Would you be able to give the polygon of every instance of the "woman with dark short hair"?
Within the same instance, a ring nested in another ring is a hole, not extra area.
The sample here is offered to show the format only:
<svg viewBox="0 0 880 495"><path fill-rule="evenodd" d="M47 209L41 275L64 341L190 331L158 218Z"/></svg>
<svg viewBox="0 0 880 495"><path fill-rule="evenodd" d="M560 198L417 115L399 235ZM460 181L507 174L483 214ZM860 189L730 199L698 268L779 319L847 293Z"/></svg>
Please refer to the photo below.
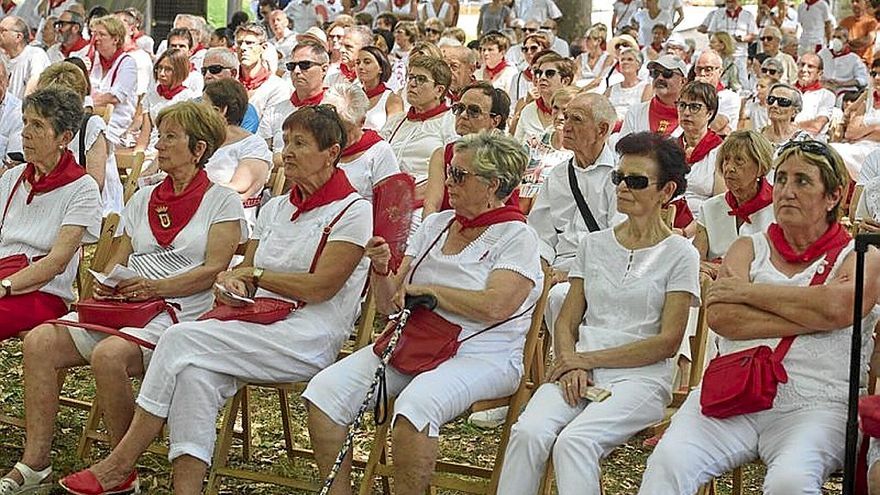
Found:
<svg viewBox="0 0 880 495"><path fill-rule="evenodd" d="M388 118L399 113L403 112L403 101L401 97L385 85L391 76L392 67L386 55L379 49L373 46L368 46L360 48L355 65L357 76L369 100L369 108L366 113L365 128L377 131L381 130Z"/></svg>
<svg viewBox="0 0 880 495"><path fill-rule="evenodd" d="M679 141L685 152L685 157L688 168L688 185L685 195L689 209L693 212L697 212L704 201L724 190L723 181L715 166L718 149L723 139L708 127L718 112L717 89L708 84L697 80L683 86L677 104L679 124L683 131Z"/></svg>
<svg viewBox="0 0 880 495"><path fill-rule="evenodd" d="M195 98L199 95L184 85L190 71L190 65L189 54L183 50L171 48L162 53L156 61L153 67L153 82L142 103L143 111L143 120L135 150L140 151L147 151L152 155L155 150L155 144L158 139L158 131L155 124L159 111L175 103Z"/></svg>

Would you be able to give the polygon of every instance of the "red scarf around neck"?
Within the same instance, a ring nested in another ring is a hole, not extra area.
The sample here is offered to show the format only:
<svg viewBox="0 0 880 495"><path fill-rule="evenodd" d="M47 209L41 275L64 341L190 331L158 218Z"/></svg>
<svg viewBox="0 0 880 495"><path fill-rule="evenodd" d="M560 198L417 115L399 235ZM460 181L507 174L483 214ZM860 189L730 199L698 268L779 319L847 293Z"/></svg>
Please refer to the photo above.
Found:
<svg viewBox="0 0 880 495"><path fill-rule="evenodd" d="M134 41L138 41L137 40L144 36L144 32L140 31L138 31L132 36L132 40Z"/></svg>
<svg viewBox="0 0 880 495"><path fill-rule="evenodd" d="M292 104L295 108L299 108L307 106L315 106L321 103L323 99L325 92L326 88L322 88L319 92L304 99L300 99L296 91L294 90L291 95L290 100Z"/></svg>
<svg viewBox="0 0 880 495"><path fill-rule="evenodd" d="M719 92L725 89L725 88L724 84L719 81L719 82L716 83L716 91Z"/></svg>
<svg viewBox="0 0 880 495"><path fill-rule="evenodd" d="M366 95L370 99L382 94L386 91L387 87L382 81L378 85L371 89L365 90Z"/></svg>
<svg viewBox="0 0 880 495"><path fill-rule="evenodd" d="M772 9L776 7L778 3L778 0L765 0L764 5L765 5L770 9Z"/></svg>
<svg viewBox="0 0 880 495"><path fill-rule="evenodd" d="M62 4L63 4L65 0L50 0L50 8L53 9L57 8L58 7Z"/></svg>
<svg viewBox="0 0 880 495"><path fill-rule="evenodd" d="M61 52L65 57L69 57L72 52L78 51L85 47L89 45L89 41L85 39L80 37L81 38L71 45L70 48L66 48L63 44L58 45Z"/></svg>
<svg viewBox="0 0 880 495"><path fill-rule="evenodd" d="M166 85L158 84L156 88L157 94L166 100L172 100L175 96L181 92L187 88L181 84L173 88L168 88Z"/></svg>
<svg viewBox="0 0 880 495"><path fill-rule="evenodd" d="M243 69L239 71L239 79L245 87L246 91L251 91L260 87L270 77L271 73L268 67L264 66L260 61L260 68L257 74L253 78Z"/></svg>
<svg viewBox="0 0 880 495"><path fill-rule="evenodd" d="M668 135L678 126L678 116L677 109L674 105L670 106L663 104L656 96L650 100L648 113L649 121L649 127L651 131L663 134Z"/></svg>
<svg viewBox="0 0 880 495"><path fill-rule="evenodd" d="M544 101L543 97L539 97L539 98L535 100L536 105L539 111L547 115L552 115L552 108Z"/></svg>
<svg viewBox="0 0 880 495"><path fill-rule="evenodd" d="M687 157L686 162L689 167L705 158L712 150L721 145L723 139L710 129L707 132L695 146L690 155ZM680 138L680 143L683 149L686 149L686 143L683 134Z"/></svg>
<svg viewBox="0 0 880 495"><path fill-rule="evenodd" d="M523 74L527 81L533 81L534 76L532 72L530 67L526 69L525 69L523 73Z"/></svg>
<svg viewBox="0 0 880 495"><path fill-rule="evenodd" d="M797 253L784 237L784 233L782 229L778 224L774 223L769 226L767 232L769 239L780 255L789 263L796 264L811 263L831 251L846 245L851 238L847 231L837 222L833 222L822 236L815 241L802 253Z"/></svg>
<svg viewBox="0 0 880 495"><path fill-rule="evenodd" d="M357 142L350 145L343 149L341 156L343 158L357 154L366 151L375 144L382 141L382 137L374 130L370 129L364 129L361 137Z"/></svg>
<svg viewBox="0 0 880 495"><path fill-rule="evenodd" d="M471 219L466 218L456 212L455 219L460 225L462 230L466 229L483 227L505 222L514 221L525 222L526 218L517 206L507 205L485 212Z"/></svg>
<svg viewBox="0 0 880 495"><path fill-rule="evenodd" d="M732 192L728 190L725 194L724 198L730 209L727 215L737 217L745 223L751 224L750 216L760 210L764 208L772 203L772 186L765 178L761 177L758 184L758 193L752 198L739 205Z"/></svg>
<svg viewBox="0 0 880 495"><path fill-rule="evenodd" d="M206 50L207 48L206 46L199 42L193 50L192 54L194 55L200 51L202 50Z"/></svg>
<svg viewBox="0 0 880 495"><path fill-rule="evenodd" d="M400 8L402 7L410 1L408 0L392 0L394 1L394 5L398 8Z"/></svg>
<svg viewBox="0 0 880 495"><path fill-rule="evenodd" d="M662 52L663 48L662 43L653 43L652 41L651 45L650 45L653 50L658 53L658 54Z"/></svg>
<svg viewBox="0 0 880 495"><path fill-rule="evenodd" d="M503 58L500 63L494 67L489 67L488 64L485 68L485 75L488 75L488 78L490 81L495 79L508 65L507 60Z"/></svg>
<svg viewBox="0 0 880 495"><path fill-rule="evenodd" d="M79 166L71 151L65 148L55 168L50 172L42 177L38 181L36 178L36 166L32 163L28 163L23 172L23 177L30 187L30 192L25 204L30 204L36 193L46 193L66 185L75 181L86 174L84 166Z"/></svg>
<svg viewBox="0 0 880 495"><path fill-rule="evenodd" d="M299 186L295 184L291 189L289 195L289 200L292 205L296 207L296 211L291 215L291 221L294 221L302 214L317 208L342 199L356 191L347 178L346 174L341 169L336 168L329 180L311 195L304 199L303 193Z"/></svg>
<svg viewBox="0 0 880 495"><path fill-rule="evenodd" d="M120 48L108 59L106 59L98 53L98 59L100 63L103 73L105 73L110 70L115 61L124 53L124 49Z"/></svg>
<svg viewBox="0 0 880 495"><path fill-rule="evenodd" d="M406 116L407 120L421 122L442 114L449 109L445 102L441 102L439 105L424 112L420 112L416 111L415 107L410 107L410 108Z"/></svg>
<svg viewBox="0 0 880 495"><path fill-rule="evenodd" d="M875 89L872 91L873 101L873 108L878 109L880 109L880 89Z"/></svg>
<svg viewBox="0 0 880 495"><path fill-rule="evenodd" d="M733 19L737 19L742 11L742 7L740 6L735 9L733 13L732 14L729 10L725 10L727 17Z"/></svg>
<svg viewBox="0 0 880 495"><path fill-rule="evenodd" d="M212 184L205 170L201 169L179 195L175 193L173 181L169 175L152 191L148 205L148 218L151 231L158 244L163 247L168 247L180 232L194 216L206 192Z"/></svg>
<svg viewBox="0 0 880 495"><path fill-rule="evenodd" d="M806 86L802 86L799 81L795 83L795 87L803 93L814 91L822 89L822 83L818 80Z"/></svg>
<svg viewBox="0 0 880 495"><path fill-rule="evenodd" d="M805 0L806 9L807 9L808 11L811 6L816 4L820 0Z"/></svg>
<svg viewBox="0 0 880 495"><path fill-rule="evenodd" d="M350 68L346 65L341 62L339 66L341 74L350 82L354 82L357 77L356 71Z"/></svg>

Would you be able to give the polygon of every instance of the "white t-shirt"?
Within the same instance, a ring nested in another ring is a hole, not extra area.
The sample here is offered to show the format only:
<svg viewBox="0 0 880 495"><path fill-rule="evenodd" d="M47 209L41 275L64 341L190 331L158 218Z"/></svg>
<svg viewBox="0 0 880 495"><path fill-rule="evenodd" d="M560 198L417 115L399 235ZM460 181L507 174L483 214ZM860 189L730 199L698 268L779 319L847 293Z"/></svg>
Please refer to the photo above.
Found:
<svg viewBox="0 0 880 495"><path fill-rule="evenodd" d="M646 80L640 80L636 85L630 88L623 88L621 82L611 86L609 96L609 100L614 107L617 114L618 120L622 121L631 106L642 101L642 96L646 87L650 81Z"/></svg>
<svg viewBox="0 0 880 495"><path fill-rule="evenodd" d="M628 4L618 0L613 3L613 13L617 19L617 28L614 35L619 35L623 27L631 25L634 15L641 9L641 2L638 0L631 0Z"/></svg>
<svg viewBox="0 0 880 495"><path fill-rule="evenodd" d="M639 29L638 33L639 37L638 42L640 46L645 46L650 44L652 39L652 31L654 26L661 23L671 29L673 22L673 12L668 10L660 10L659 14L655 18L651 18L646 8L637 12L633 17L633 21L638 23Z"/></svg>
<svg viewBox="0 0 880 495"><path fill-rule="evenodd" d="M175 95L169 100L158 94L157 89L157 83L153 82L142 102L143 109L148 112L152 123L151 135L149 143L148 150L154 150L158 137L158 130L157 119L160 111L176 103L191 100L200 97L201 94L187 87Z"/></svg>
<svg viewBox="0 0 880 495"><path fill-rule="evenodd" d="M727 117L728 121L728 126L731 132L737 130L741 107L742 101L737 93L729 89L723 89L717 93L718 99L718 114Z"/></svg>
<svg viewBox="0 0 880 495"><path fill-rule="evenodd" d="M130 236L133 252L129 257L127 265L146 279L163 279L183 274L203 265L207 255L210 228L215 224L225 222L238 222L240 231L239 243L247 241L247 228L238 195L233 191L217 186L210 187L205 193L194 216L176 236L168 247L163 247L156 241L149 224L149 199L158 184L138 190L126 206L123 215L126 235ZM213 303L213 296L210 289L189 296L169 298L169 302L180 304L183 319L193 319L210 309Z"/></svg>
<svg viewBox="0 0 880 495"><path fill-rule="evenodd" d="M261 117L266 109L289 99L292 93L293 89L289 81L283 79L272 73L267 80L250 94L249 98L249 102Z"/></svg>
<svg viewBox="0 0 880 495"><path fill-rule="evenodd" d="M609 349L636 342L658 335L662 328L662 317L667 295L671 292L685 292L691 295L691 307L700 305L699 254L686 238L676 235L670 235L655 245L647 248L632 250L626 248L619 243L612 228L586 235L578 247L577 256L571 268L569 277L583 279L585 297L587 305L576 345L577 353ZM637 377L656 380L658 384L671 389L673 363L671 358L638 368L620 369L593 369L594 380L606 384L617 378L630 378ZM615 304L608 301L620 301Z"/></svg>
<svg viewBox="0 0 880 495"><path fill-rule="evenodd" d="M552 0L521 0L515 5L517 18L524 20L535 20L540 23L550 19L556 19L563 16L563 14Z"/></svg>
<svg viewBox="0 0 880 495"><path fill-rule="evenodd" d="M61 43L56 43L47 50L47 55L49 59L50 63L60 62L69 57L76 57L83 61L87 69L90 70L92 61L88 54L91 46L87 44L79 50L71 51L67 57L61 52Z"/></svg>
<svg viewBox="0 0 880 495"><path fill-rule="evenodd" d="M749 11L742 9L735 18L730 17L725 7L721 7L713 17L708 27L709 33L726 32L732 37L738 36L743 37L750 34L757 35L758 31L755 16ZM748 42L735 42L735 48L733 56L736 58L742 58L747 56Z"/></svg>
<svg viewBox="0 0 880 495"><path fill-rule="evenodd" d="M867 67L862 59L856 54L852 52L836 56L828 48L823 48L818 55L822 58L824 68L822 78L826 80L837 81L856 80L859 86L867 86L869 82L869 76ZM855 88L854 85L849 88Z"/></svg>
<svg viewBox="0 0 880 495"><path fill-rule="evenodd" d="M825 23L834 21L829 4L823 0L819 0L814 5L809 5L805 2L801 3L797 8L797 14L802 30L799 41L799 53L814 52L817 45L824 46L826 42L825 33Z"/></svg>
<svg viewBox="0 0 880 495"><path fill-rule="evenodd" d="M392 175L400 173L400 169L390 145L385 141L380 141L369 148L354 160L346 163L340 162L337 166L345 172L349 181L361 196L371 201L374 187L380 181Z"/></svg>
<svg viewBox="0 0 880 495"><path fill-rule="evenodd" d="M123 187L119 176L114 153L108 142L108 153L105 168L104 184L101 189L101 194L103 206L103 216L113 213L121 213L123 209ZM94 115L89 118L86 126L85 143L86 154L92 149L99 135L106 133L106 124L100 116ZM68 145L68 148L73 154L78 163L80 159L80 137L78 131ZM79 164L85 168L85 164Z"/></svg>
<svg viewBox="0 0 880 495"><path fill-rule="evenodd" d="M252 134L238 141L224 145L217 149L205 165L205 169L210 180L215 183L224 185L230 182L240 162L245 159L251 158L264 161L269 172L272 167L272 156L265 141L257 136ZM245 217L249 227L253 228L256 222L257 211L256 204L252 199L261 197L262 189L261 188L251 196L248 206L245 210Z"/></svg>
<svg viewBox="0 0 880 495"><path fill-rule="evenodd" d="M458 137L455 131L454 116L450 110L439 115L423 121L417 121L406 119L406 114L402 113L390 118L380 133L390 144L401 170L412 175L417 183L427 180L429 161L431 156L435 150L450 142L455 141Z"/></svg>
<svg viewBox="0 0 880 495"><path fill-rule="evenodd" d="M517 123L514 138L519 141L523 141L528 137L537 135L539 136L544 132L545 128L544 124L540 121L539 111L536 102L533 101L525 106L520 113L520 117Z"/></svg>
<svg viewBox="0 0 880 495"><path fill-rule="evenodd" d="M713 196L716 165L716 161L720 145L713 149L701 160L691 165L690 171L687 175L687 187L685 193L689 209L693 212L698 212L703 202Z"/></svg>
<svg viewBox="0 0 880 495"><path fill-rule="evenodd" d="M474 72L474 77L479 81L484 81L491 83L493 87L504 91L508 91L512 82L519 72L516 66L511 63L498 74L494 80L490 81L488 79L488 74L484 74L484 69L480 68Z"/></svg>
<svg viewBox="0 0 880 495"><path fill-rule="evenodd" d="M802 110L795 116L795 122L797 123L812 119L820 116L828 118L830 122L836 102L836 98L833 92L823 88L817 90L807 91L802 94L802 101L803 105ZM821 132L813 137L824 137L829 126L827 122Z"/></svg>
<svg viewBox="0 0 880 495"><path fill-rule="evenodd" d="M4 160L8 152L22 152L22 139L21 134L23 126L22 115L22 100L7 92L0 106L0 160Z"/></svg>
<svg viewBox="0 0 880 495"><path fill-rule="evenodd" d="M201 96L203 92L205 83L202 74L197 70L192 70L182 84L198 96Z"/></svg>
<svg viewBox="0 0 880 495"><path fill-rule="evenodd" d="M745 116L749 119L753 130L759 131L769 124L769 117L767 108L759 103L756 95L745 102Z"/></svg>
<svg viewBox="0 0 880 495"><path fill-rule="evenodd" d="M725 199L725 193L721 193L702 203L696 221L706 229L708 240L708 252L706 257L710 260L721 258L725 255L732 244L739 236L750 235L764 231L775 219L772 203L750 215L750 223L743 222L737 230L737 217L728 214L731 210Z"/></svg>
<svg viewBox="0 0 880 495"><path fill-rule="evenodd" d="M304 3L302 0L293 0L288 3L284 10L285 13L293 22L292 28L295 33L302 34L311 27L319 26L321 21L316 12L316 7L315 2Z"/></svg>
<svg viewBox="0 0 880 495"><path fill-rule="evenodd" d="M101 206L97 183L90 176L86 175L66 185L46 193L34 195L30 204L25 204L31 188L26 180L19 185L10 204L0 236L0 258L16 254L24 254L30 259L47 255L54 246L60 229L64 226L80 226L86 229L82 243L95 243L100 235L101 221ZM69 303L75 299L72 289L80 258L79 249L62 272L42 287L40 291L57 296ZM10 169L0 177L0 204L5 205L15 184L23 173L27 165L23 164Z"/></svg>
<svg viewBox="0 0 880 495"><path fill-rule="evenodd" d="M137 94L140 95L146 94L153 81L153 61L151 55L140 49L135 49L127 53L135 60L137 68Z"/></svg>
<svg viewBox="0 0 880 495"><path fill-rule="evenodd" d="M90 74L93 94L98 93L108 93L114 96L118 101L114 106L108 125L106 137L113 145L120 145L123 134L128 130L134 117L138 96L136 92L138 81L137 65L135 59L127 54L123 54L114 62L105 74L102 69L100 63L93 64Z"/></svg>
<svg viewBox="0 0 880 495"><path fill-rule="evenodd" d="M26 88L29 81L37 79L44 69L50 65L48 57L45 51L35 46L27 45L19 55L7 61L7 67L9 75L9 85L7 91L20 99L24 99Z"/></svg>

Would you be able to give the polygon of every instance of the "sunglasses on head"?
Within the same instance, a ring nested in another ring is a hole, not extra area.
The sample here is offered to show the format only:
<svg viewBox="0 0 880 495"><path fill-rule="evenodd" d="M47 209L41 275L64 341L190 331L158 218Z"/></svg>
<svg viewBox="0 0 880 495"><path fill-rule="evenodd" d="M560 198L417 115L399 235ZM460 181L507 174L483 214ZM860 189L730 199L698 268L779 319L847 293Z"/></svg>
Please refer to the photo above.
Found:
<svg viewBox="0 0 880 495"><path fill-rule="evenodd" d="M220 74L222 71L227 69L227 67L220 65L211 65L209 66L202 66L201 72L203 76L209 73L213 75Z"/></svg>
<svg viewBox="0 0 880 495"><path fill-rule="evenodd" d="M546 78L550 79L557 75L560 72L556 69L551 69L537 69L533 70L533 73L536 78L546 77Z"/></svg>
<svg viewBox="0 0 880 495"><path fill-rule="evenodd" d="M485 113L478 105L472 104L467 105L459 102L452 105L451 110L453 114L457 116L465 112L468 118L474 119L479 117ZM489 115L494 117L496 114L490 112Z"/></svg>
<svg viewBox="0 0 880 495"><path fill-rule="evenodd" d="M649 70L650 75L654 80L661 76L666 79L670 79L674 76L676 72L670 69L663 67L654 67Z"/></svg>
<svg viewBox="0 0 880 495"><path fill-rule="evenodd" d="M613 185L617 186L622 183L625 183L628 189L635 190L641 190L647 188L652 183L649 178L650 177L639 175L625 175L621 172L616 170L611 172L611 180Z"/></svg>
<svg viewBox="0 0 880 495"><path fill-rule="evenodd" d="M767 68L761 68L761 72L762 74L774 76L778 73L777 69Z"/></svg>
<svg viewBox="0 0 880 495"><path fill-rule="evenodd" d="M834 164L834 158L828 146L824 143L810 139L805 139L803 140L798 140L790 141L780 148L779 154L781 154L787 150L795 148L807 153L822 155L830 166Z"/></svg>
<svg viewBox="0 0 880 495"><path fill-rule="evenodd" d="M446 176L452 179L453 184L459 184L463 183L467 176L471 175L475 175L474 173L458 167L449 164L446 168Z"/></svg>
<svg viewBox="0 0 880 495"><path fill-rule="evenodd" d="M295 68L299 68L300 72L304 72L315 66L321 65L319 62L309 61L305 60L307 61L291 62L286 63L286 68L289 72L293 72Z"/></svg>
<svg viewBox="0 0 880 495"><path fill-rule="evenodd" d="M782 108L787 108L793 106L793 100L789 98L770 95L766 100L769 107L775 104Z"/></svg>

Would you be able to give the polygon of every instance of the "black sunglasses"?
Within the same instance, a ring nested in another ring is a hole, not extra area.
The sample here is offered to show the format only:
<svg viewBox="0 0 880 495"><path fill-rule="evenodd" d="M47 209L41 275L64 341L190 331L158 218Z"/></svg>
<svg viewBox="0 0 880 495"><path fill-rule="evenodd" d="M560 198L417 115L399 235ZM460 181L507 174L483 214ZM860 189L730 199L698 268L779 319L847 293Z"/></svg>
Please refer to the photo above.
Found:
<svg viewBox="0 0 880 495"><path fill-rule="evenodd" d="M522 46L522 51L528 53L536 52L540 50L542 48L538 45L533 45L529 46Z"/></svg>
<svg viewBox="0 0 880 495"><path fill-rule="evenodd" d="M431 28L425 28L425 32L427 33L434 34L442 34L442 31L437 29Z"/></svg>
<svg viewBox="0 0 880 495"><path fill-rule="evenodd" d="M478 106L474 104L467 105L459 102L452 105L451 110L453 114L457 116L465 112L468 118L474 119L479 117L484 114L484 111ZM489 112L489 116L496 116L497 114Z"/></svg>
<svg viewBox="0 0 880 495"><path fill-rule="evenodd" d="M761 68L762 75L763 74L769 75L773 76L776 75L778 71L776 69L766 68Z"/></svg>
<svg viewBox="0 0 880 495"><path fill-rule="evenodd" d="M537 78L545 77L550 79L559 74L559 70L550 68L552 69L544 69L546 70L537 69L533 70L533 73L536 79Z"/></svg>
<svg viewBox="0 0 880 495"><path fill-rule="evenodd" d="M321 65L320 63L306 60L307 61L291 62L287 62L285 66L289 72L294 72L295 68L299 68L301 72L307 71L312 67Z"/></svg>
<svg viewBox="0 0 880 495"><path fill-rule="evenodd" d="M536 28L523 28L523 31L526 33L534 33L538 31L538 29Z"/></svg>
<svg viewBox="0 0 880 495"><path fill-rule="evenodd" d="M79 25L79 23L72 21L68 21L58 20L53 23L53 27L56 29L59 29L65 25Z"/></svg>
<svg viewBox="0 0 880 495"><path fill-rule="evenodd" d="M770 95L766 100L769 107L775 104L782 108L787 108L793 106L793 100L789 98Z"/></svg>
<svg viewBox="0 0 880 495"><path fill-rule="evenodd" d="M219 74L224 70L228 69L227 67L220 65L211 65L209 66L202 66L201 72L203 76L209 73L213 75Z"/></svg>
<svg viewBox="0 0 880 495"><path fill-rule="evenodd" d="M446 176L452 179L454 184L460 184L470 175L475 175L474 173L458 167L452 165L446 166Z"/></svg>
<svg viewBox="0 0 880 495"><path fill-rule="evenodd" d="M625 176L622 172L616 170L611 172L611 180L613 185L617 186L622 182L626 184L627 188L633 190L641 190L647 188L652 183L649 178L650 177L639 175L629 175Z"/></svg>
<svg viewBox="0 0 880 495"><path fill-rule="evenodd" d="M807 153L817 154L825 158L828 164L833 166L835 160L828 146L824 143L810 139L806 139L802 140L794 140L787 143L780 148L778 156L787 150L795 148Z"/></svg>
<svg viewBox="0 0 880 495"><path fill-rule="evenodd" d="M662 67L652 67L649 72L650 76L654 79L656 79L661 76L666 79L671 79L675 75L675 71L673 70Z"/></svg>
<svg viewBox="0 0 880 495"><path fill-rule="evenodd" d="M765 42L765 43L770 42L776 39L775 37L769 36L765 36L760 38L760 41Z"/></svg>

